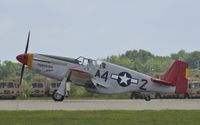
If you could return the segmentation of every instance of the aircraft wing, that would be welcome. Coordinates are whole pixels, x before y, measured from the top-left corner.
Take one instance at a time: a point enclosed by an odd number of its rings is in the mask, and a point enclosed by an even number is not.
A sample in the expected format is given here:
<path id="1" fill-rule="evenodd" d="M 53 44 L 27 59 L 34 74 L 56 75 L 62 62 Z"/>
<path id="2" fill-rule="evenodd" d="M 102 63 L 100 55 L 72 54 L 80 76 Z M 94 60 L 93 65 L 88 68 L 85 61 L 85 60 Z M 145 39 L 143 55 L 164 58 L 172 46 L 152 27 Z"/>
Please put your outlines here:
<path id="1" fill-rule="evenodd" d="M 92 82 L 95 86 L 99 86 L 104 88 L 108 88 L 109 86 L 102 83 L 101 83 L 97 80 L 89 73 L 79 69 L 73 68 L 74 69 L 69 69 L 71 70 L 71 74 L 70 79 L 71 81 L 76 83 L 80 85 L 81 85 L 85 86 L 84 85 L 89 83 Z"/>
<path id="2" fill-rule="evenodd" d="M 70 68 L 71 73 L 70 76 L 70 80 L 75 83 L 82 85 L 84 85 L 84 83 L 88 82 L 89 80 L 90 82 L 93 76 L 89 73 L 82 70 L 76 68 L 72 68 L 71 70 Z"/>

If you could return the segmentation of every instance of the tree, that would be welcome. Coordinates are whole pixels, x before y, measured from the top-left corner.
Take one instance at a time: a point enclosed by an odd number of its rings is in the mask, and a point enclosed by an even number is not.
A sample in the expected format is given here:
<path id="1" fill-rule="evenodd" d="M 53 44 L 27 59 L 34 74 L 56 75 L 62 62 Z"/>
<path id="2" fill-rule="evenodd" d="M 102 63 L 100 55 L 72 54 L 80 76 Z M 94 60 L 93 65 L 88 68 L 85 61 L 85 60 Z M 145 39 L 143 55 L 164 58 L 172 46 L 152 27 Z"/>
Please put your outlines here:
<path id="1" fill-rule="evenodd" d="M 193 52 L 192 52 L 188 54 L 188 58 L 186 60 L 188 63 L 190 67 L 190 68 L 197 69 L 199 68 L 200 54 L 200 52 L 199 51 L 195 51 Z"/>
<path id="2" fill-rule="evenodd" d="M 175 60 L 178 59 L 186 60 L 189 56 L 189 52 L 188 54 L 185 50 L 181 50 L 177 53 L 175 53 L 171 54 L 171 58 Z"/>
<path id="3" fill-rule="evenodd" d="M 14 63 L 10 61 L 4 61 L 0 67 L 0 79 L 4 79 L 10 77 L 15 77 L 16 76 L 16 72 L 20 69 L 20 65 L 16 63 Z"/>

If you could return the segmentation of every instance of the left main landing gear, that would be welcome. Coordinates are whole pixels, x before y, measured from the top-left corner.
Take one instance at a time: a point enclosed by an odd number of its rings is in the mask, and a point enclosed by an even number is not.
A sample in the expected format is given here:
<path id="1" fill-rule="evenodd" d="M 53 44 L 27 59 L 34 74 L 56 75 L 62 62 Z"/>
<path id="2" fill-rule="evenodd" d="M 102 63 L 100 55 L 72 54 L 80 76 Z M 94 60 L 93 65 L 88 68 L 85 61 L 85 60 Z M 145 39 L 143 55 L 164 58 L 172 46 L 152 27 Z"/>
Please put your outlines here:
<path id="1" fill-rule="evenodd" d="M 64 100 L 64 96 L 58 93 L 56 92 L 58 91 L 54 91 L 54 92 L 52 96 L 53 100 L 56 101 L 63 101 Z"/>
<path id="2" fill-rule="evenodd" d="M 68 97 L 69 95 L 70 83 L 68 82 L 69 72 L 70 72 L 69 70 L 66 74 L 66 77 L 64 77 L 57 91 L 54 91 L 53 95 L 52 96 L 53 100 L 56 101 L 63 101 L 65 96 Z"/>

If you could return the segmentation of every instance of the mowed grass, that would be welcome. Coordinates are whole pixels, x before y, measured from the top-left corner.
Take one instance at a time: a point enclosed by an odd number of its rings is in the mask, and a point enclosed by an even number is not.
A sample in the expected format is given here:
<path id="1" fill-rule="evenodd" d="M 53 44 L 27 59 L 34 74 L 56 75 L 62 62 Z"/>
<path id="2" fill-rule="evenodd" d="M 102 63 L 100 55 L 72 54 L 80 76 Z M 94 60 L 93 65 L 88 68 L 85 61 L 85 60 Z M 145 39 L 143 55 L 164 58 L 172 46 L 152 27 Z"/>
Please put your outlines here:
<path id="1" fill-rule="evenodd" d="M 122 111 L 105 110 L 101 111 L 0 111 L 0 125 L 200 125 L 200 110 L 165 110 L 157 111 L 153 110 L 135 111 Z"/>

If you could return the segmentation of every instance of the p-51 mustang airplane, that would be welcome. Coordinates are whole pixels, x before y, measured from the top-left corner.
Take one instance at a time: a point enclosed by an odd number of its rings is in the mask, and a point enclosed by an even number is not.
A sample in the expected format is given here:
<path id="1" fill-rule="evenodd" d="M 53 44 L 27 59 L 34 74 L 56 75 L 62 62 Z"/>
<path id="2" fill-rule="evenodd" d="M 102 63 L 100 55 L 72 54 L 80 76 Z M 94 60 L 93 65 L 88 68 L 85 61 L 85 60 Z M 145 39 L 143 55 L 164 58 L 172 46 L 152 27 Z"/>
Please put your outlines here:
<path id="1" fill-rule="evenodd" d="M 178 94 L 185 93 L 187 89 L 188 79 L 188 64 L 179 60 L 176 60 L 164 75 L 159 79 L 143 74 L 133 70 L 128 69 L 124 67 L 109 63 L 105 61 L 100 61 L 87 58 L 83 57 L 80 57 L 76 59 L 56 56 L 50 55 L 39 54 L 27 53 L 29 42 L 30 33 L 29 31 L 25 53 L 17 56 L 17 60 L 23 64 L 21 74 L 20 83 L 21 83 L 23 75 L 25 65 L 30 69 L 38 73 L 46 76 L 52 78 L 59 80 L 62 80 L 61 84 L 59 88 L 51 97 L 56 101 L 63 101 L 65 94 L 67 94 L 65 89 L 67 84 L 70 82 L 80 86 L 83 86 L 87 91 L 95 93 L 112 94 L 130 92 L 142 92 L 147 93 L 152 92 L 167 93 L 176 93 Z M 150 100 L 150 96 L 146 95 L 146 100 Z"/>

